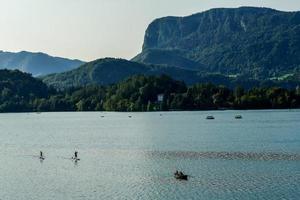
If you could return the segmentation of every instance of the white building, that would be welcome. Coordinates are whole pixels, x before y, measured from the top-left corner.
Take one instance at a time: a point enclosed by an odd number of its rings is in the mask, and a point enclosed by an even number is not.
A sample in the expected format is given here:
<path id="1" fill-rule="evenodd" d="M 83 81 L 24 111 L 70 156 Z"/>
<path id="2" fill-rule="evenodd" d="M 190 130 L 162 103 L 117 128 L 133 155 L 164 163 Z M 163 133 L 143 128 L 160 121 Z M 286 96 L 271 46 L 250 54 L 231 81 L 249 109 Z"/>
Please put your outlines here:
<path id="1" fill-rule="evenodd" d="M 163 102 L 164 98 L 164 94 L 158 94 L 157 97 L 157 101 L 159 102 Z"/>

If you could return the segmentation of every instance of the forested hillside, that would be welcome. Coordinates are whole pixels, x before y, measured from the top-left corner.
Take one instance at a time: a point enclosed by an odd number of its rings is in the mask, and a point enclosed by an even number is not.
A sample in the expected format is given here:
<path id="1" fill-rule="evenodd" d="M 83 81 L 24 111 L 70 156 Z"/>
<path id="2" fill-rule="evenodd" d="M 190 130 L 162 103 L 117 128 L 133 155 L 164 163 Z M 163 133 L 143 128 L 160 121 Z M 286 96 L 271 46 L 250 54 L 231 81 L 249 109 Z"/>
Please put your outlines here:
<path id="1" fill-rule="evenodd" d="M 245 7 L 239 8 L 225 8 L 213 9 L 200 13 L 185 17 L 166 17 L 154 20 L 146 30 L 143 47 L 143 51 L 132 60 L 144 63 L 163 64 L 201 71 L 203 73 L 220 73 L 224 75 L 245 75 L 251 78 L 263 80 L 273 78 L 282 78 L 290 76 L 300 71 L 300 12 L 285 12 L 267 8 Z"/>
<path id="2" fill-rule="evenodd" d="M 125 80 L 130 77 L 136 75 L 153 75 L 158 76 L 163 75 L 167 75 L 176 80 L 183 81 L 188 85 L 192 85 L 198 83 L 212 83 L 218 85 L 224 85 L 232 89 L 237 86 L 241 86 L 247 89 L 254 87 L 268 87 L 275 86 L 287 88 L 295 88 L 300 82 L 296 78 L 290 77 L 286 80 L 260 80 L 252 79 L 247 76 L 232 77 L 219 74 L 209 74 L 196 71 L 162 65 L 151 65 L 129 61 L 122 59 L 107 58 L 103 59 L 100 59 L 87 63 L 76 69 L 67 72 L 51 74 L 40 78 L 49 86 L 62 90 L 74 87 L 81 87 L 91 85 L 100 85 L 104 86 L 118 83 Z"/>
<path id="3" fill-rule="evenodd" d="M 196 84 L 189 86 L 182 82 L 165 75 L 155 76 L 146 76 L 144 75 L 134 76 L 118 83 L 105 86 L 91 85 L 63 90 L 58 91 L 49 87 L 40 80 L 32 77 L 31 75 L 16 70 L 12 71 L 8 70 L 0 70 L 0 112 L 38 112 L 61 111 L 141 111 L 196 110 L 221 109 L 257 109 L 300 108 L 300 91 L 299 87 L 291 90 L 277 87 L 259 88 L 246 89 L 239 87 L 231 89 L 221 85 L 205 84 Z"/>

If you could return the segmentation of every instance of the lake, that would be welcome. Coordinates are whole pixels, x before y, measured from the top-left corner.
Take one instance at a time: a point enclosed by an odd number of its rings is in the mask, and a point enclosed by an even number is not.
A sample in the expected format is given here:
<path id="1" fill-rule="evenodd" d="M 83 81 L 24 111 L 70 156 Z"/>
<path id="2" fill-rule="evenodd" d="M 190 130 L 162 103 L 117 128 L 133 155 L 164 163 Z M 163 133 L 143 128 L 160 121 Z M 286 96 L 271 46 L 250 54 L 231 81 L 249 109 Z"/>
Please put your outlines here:
<path id="1" fill-rule="evenodd" d="M 108 199 L 142 199 L 146 200 L 163 199 L 169 200 L 184 199 L 224 200 L 233 199 L 299 199 L 300 195 L 300 110 L 263 110 L 259 111 L 214 111 L 190 112 L 124 113 L 105 112 L 67 113 L 40 113 L 0 114 L 0 199 L 21 200 L 72 200 L 87 199 L 91 200 Z M 173 178 L 174 170 L 181 170 L 190 175 L 189 181 L 178 181 Z M 76 149 L 81 160 L 76 163 L 70 160 Z M 45 160 L 41 162 L 38 157 L 40 149 L 44 152 Z M 216 120 L 206 120 L 206 115 L 213 115 Z M 243 119 L 234 119 L 237 114 L 243 115 Z"/>

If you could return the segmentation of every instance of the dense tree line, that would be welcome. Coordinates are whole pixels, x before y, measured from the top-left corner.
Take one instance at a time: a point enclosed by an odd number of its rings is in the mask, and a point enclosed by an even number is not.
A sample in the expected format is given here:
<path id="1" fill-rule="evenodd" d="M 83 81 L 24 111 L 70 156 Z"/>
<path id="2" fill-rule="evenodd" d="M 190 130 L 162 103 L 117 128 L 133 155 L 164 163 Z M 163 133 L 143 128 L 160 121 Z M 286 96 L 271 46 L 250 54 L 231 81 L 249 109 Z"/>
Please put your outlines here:
<path id="1" fill-rule="evenodd" d="M 41 81 L 32 77 L 28 74 L 17 71 L 0 70 L 0 112 L 25 112 L 64 111 L 133 111 L 188 110 L 227 109 L 270 109 L 293 108 L 300 108 L 300 91 L 299 87 L 294 89 L 287 89 L 276 87 L 245 89 L 241 87 L 230 89 L 224 86 L 218 86 L 211 84 L 197 84 L 189 87 L 183 82 L 174 80 L 167 76 L 134 76 L 122 82 L 108 86 L 98 86 L 92 85 L 79 88 L 72 88 L 62 91 L 57 91 L 48 87 Z"/>
<path id="2" fill-rule="evenodd" d="M 33 109 L 31 102 L 34 99 L 42 98 L 46 98 L 52 93 L 56 92 L 47 87 L 44 83 L 39 80 L 34 78 L 29 74 L 21 72 L 17 70 L 0 70 L 0 112 L 11 112 L 32 111 Z"/>

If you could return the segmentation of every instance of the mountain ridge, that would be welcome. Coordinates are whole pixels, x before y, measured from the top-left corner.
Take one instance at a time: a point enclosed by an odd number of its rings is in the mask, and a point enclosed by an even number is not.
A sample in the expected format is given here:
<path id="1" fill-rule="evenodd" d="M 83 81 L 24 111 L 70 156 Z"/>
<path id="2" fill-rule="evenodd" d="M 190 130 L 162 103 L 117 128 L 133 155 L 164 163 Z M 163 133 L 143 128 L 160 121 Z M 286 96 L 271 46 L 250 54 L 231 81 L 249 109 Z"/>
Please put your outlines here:
<path id="1" fill-rule="evenodd" d="M 178 80 L 184 79 L 185 82 L 190 83 L 194 83 L 198 76 L 196 72 L 178 68 L 168 66 L 150 65 L 139 63 L 134 62 L 123 59 L 117 58 L 101 58 L 82 65 L 80 67 L 67 72 L 51 74 L 41 77 L 42 80 L 49 85 L 58 88 L 78 87 L 84 85 L 106 85 L 113 84 L 130 77 L 136 75 L 157 75 L 166 74 L 176 78 Z"/>
<path id="2" fill-rule="evenodd" d="M 238 8 L 217 8 L 183 17 L 176 17 L 172 16 L 160 18 L 153 21 L 146 30 L 142 52 L 131 60 L 143 63 L 170 64 L 163 59 L 154 57 L 155 51 L 180 52 L 179 56 L 198 64 L 194 69 L 204 72 L 229 74 L 246 74 L 253 78 L 258 78 L 263 79 L 288 73 L 300 70 L 300 36 L 300 12 L 296 11 L 290 12 L 277 10 L 269 8 L 245 7 Z M 178 62 L 177 67 L 192 69 L 189 67 L 185 67 L 185 63 Z M 173 58 L 177 56 L 177 53 L 172 53 Z"/>
<path id="3" fill-rule="evenodd" d="M 61 72 L 73 69 L 81 65 L 86 62 L 75 59 L 71 59 L 54 56 L 41 52 L 36 52 L 22 51 L 18 52 L 0 51 L 0 69 L 18 69 L 25 72 L 33 74 L 35 76 L 48 74 L 56 72 Z"/>
<path id="4" fill-rule="evenodd" d="M 263 87 L 278 86 L 288 88 L 294 88 L 300 83 L 296 81 L 290 76 L 288 81 L 282 80 L 270 80 L 260 81 L 248 78 L 243 76 L 239 77 L 232 77 L 219 74 L 205 74 L 197 71 L 163 65 L 144 64 L 118 58 L 103 58 L 85 64 L 73 70 L 61 73 L 57 73 L 39 77 L 44 82 L 49 86 L 62 90 L 70 88 L 74 88 L 91 85 L 107 85 L 114 84 L 136 75 L 155 76 L 166 75 L 176 80 L 185 82 L 188 85 L 192 85 L 198 83 L 212 83 L 218 85 L 224 85 L 231 88 L 235 88 L 237 86 L 242 86 L 246 88 L 257 87 Z"/>

